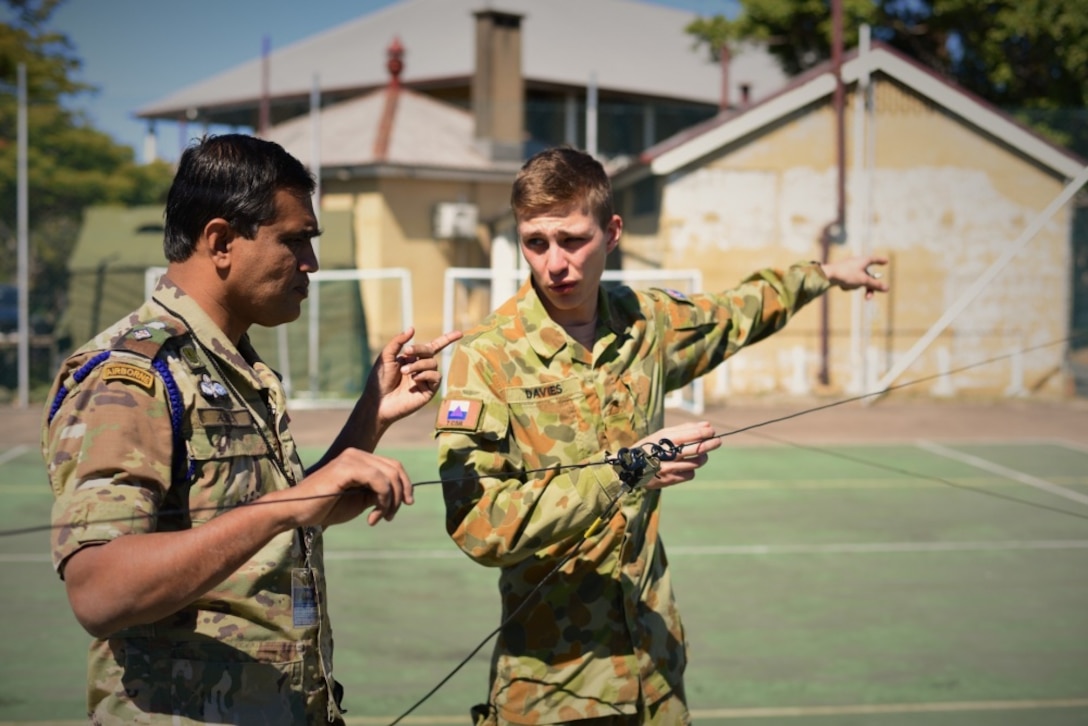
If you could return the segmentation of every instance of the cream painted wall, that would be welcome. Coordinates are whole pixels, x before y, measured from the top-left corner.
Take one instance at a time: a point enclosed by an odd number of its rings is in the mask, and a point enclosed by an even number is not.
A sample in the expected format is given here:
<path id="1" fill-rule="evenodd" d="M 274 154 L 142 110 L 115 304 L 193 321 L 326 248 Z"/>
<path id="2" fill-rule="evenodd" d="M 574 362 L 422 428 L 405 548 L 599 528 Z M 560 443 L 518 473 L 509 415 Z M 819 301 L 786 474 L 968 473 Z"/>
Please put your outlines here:
<path id="1" fill-rule="evenodd" d="M 888 79 L 876 83 L 875 166 L 871 176 L 858 178 L 851 168 L 851 111 L 847 109 L 847 204 L 862 197 L 864 184 L 872 196 L 870 249 L 891 256 L 892 293 L 865 304 L 863 324 L 871 381 L 890 368 L 1061 190 L 1064 182 Z M 819 235 L 835 211 L 834 117 L 829 103 L 810 108 L 757 136 L 666 180 L 658 225 L 634 224 L 645 234 L 629 234 L 625 244 L 640 255 L 659 259 L 665 267 L 701 267 L 707 289 L 726 289 L 755 268 L 820 257 Z M 907 381 L 1059 339 L 1067 334 L 1069 308 L 1070 218 L 1064 209 L 899 380 Z M 742 353 L 706 379 L 708 402 L 733 394 L 803 393 L 814 389 L 819 367 L 819 302 L 812 303 L 779 334 Z M 1062 345 L 1025 355 L 1021 360 L 997 362 L 911 390 L 913 395 L 1002 395 L 1022 389 L 1048 396 L 1063 392 Z M 831 390 L 845 392 L 857 368 L 851 356 L 854 319 L 850 294 L 835 290 L 829 298 Z M 850 247 L 833 247 L 833 257 L 851 255 Z"/>
<path id="2" fill-rule="evenodd" d="M 433 237 L 432 223 L 434 207 L 437 203 L 461 201 L 477 204 L 481 222 L 500 213 L 508 205 L 509 183 L 438 181 L 407 178 L 384 178 L 343 182 L 326 194 L 326 204 L 348 204 L 353 209 L 357 250 L 357 266 L 362 269 L 405 268 L 410 272 L 413 290 L 412 306 L 416 340 L 428 341 L 442 333 L 442 294 L 445 270 L 452 266 L 488 267 L 486 227 L 481 224 L 477 238 L 469 240 L 438 240 Z M 369 282 L 362 285 L 362 298 L 365 306 L 371 347 L 375 350 L 400 330 L 399 292 L 394 284 Z"/>

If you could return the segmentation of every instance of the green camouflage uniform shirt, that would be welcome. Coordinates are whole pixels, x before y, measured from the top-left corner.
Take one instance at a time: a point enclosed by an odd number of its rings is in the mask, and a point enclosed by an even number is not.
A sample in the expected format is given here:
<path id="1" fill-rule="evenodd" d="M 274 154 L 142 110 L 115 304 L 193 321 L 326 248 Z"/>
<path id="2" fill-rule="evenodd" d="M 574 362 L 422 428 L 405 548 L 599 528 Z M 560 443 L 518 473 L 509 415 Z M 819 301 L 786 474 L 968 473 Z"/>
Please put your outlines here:
<path id="1" fill-rule="evenodd" d="M 587 350 L 550 319 L 530 282 L 463 339 L 453 353 L 437 429 L 440 468 L 447 507 L 447 530 L 461 549 L 478 563 L 501 568 L 499 581 L 504 621 L 574 547 L 578 551 L 501 631 L 493 654 L 491 700 L 502 720 L 520 724 L 549 724 L 637 711 L 639 706 L 682 693 L 686 660 L 684 632 L 673 595 L 665 550 L 659 535 L 659 490 L 637 489 L 623 496 L 621 509 L 589 538 L 584 533 L 622 489 L 617 472 L 602 460 L 663 427 L 665 395 L 711 370 L 736 351 L 779 330 L 797 310 L 829 288 L 818 264 L 796 264 L 783 273 L 764 269 L 728 292 L 687 296 L 671 291 L 636 292 L 624 287 L 601 292 L 594 348 Z"/>
<path id="2" fill-rule="evenodd" d="M 304 474 L 288 425 L 283 388 L 274 372 L 259 359 L 244 336 L 237 348 L 184 292 L 164 278 L 151 301 L 95 338 L 65 361 L 48 400 L 53 401 L 61 387 L 68 389 L 42 433 L 42 449 L 54 495 L 52 549 L 54 565 L 61 574 L 66 559 L 83 547 L 103 543 L 124 535 L 197 528 L 220 513 L 300 480 Z M 277 535 L 247 563 L 194 602 L 162 621 L 121 631 L 91 644 L 88 671 L 88 712 L 94 724 L 264 724 L 343 723 L 332 693 L 332 634 L 326 611 L 321 535 L 318 528 Z M 296 628 L 292 602 L 292 572 L 304 573 L 307 548 L 317 606 L 301 613 L 303 622 Z M 164 361 L 174 382 L 182 446 L 177 475 L 172 475 L 173 402 L 165 378 L 152 363 Z M 96 353 L 111 352 L 79 381 L 75 375 Z"/>

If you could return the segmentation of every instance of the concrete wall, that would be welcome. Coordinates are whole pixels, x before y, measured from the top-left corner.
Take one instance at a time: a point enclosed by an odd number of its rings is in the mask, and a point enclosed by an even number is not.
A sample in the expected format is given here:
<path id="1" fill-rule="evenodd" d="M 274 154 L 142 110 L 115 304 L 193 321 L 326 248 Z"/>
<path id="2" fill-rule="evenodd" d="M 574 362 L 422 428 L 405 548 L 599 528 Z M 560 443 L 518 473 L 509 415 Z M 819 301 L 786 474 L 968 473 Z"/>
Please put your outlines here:
<path id="1" fill-rule="evenodd" d="M 847 201 L 851 235 L 845 245 L 833 248 L 833 258 L 852 255 L 864 247 L 891 257 L 892 293 L 859 306 L 858 294 L 833 291 L 830 298 L 830 388 L 835 392 L 866 392 L 893 365 L 1062 189 L 1063 181 L 890 79 L 877 79 L 872 169 L 867 173 L 854 170 L 853 110 L 847 108 Z M 725 289 L 756 268 L 820 258 L 820 230 L 834 218 L 836 181 L 833 111 L 829 102 L 810 107 L 664 181 L 658 220 L 632 220 L 624 245 L 635 256 L 668 267 L 701 267 L 707 289 Z M 1067 335 L 1070 304 L 1070 215 L 1063 210 L 898 380 L 912 380 L 1060 339 Z M 820 301 L 800 312 L 784 331 L 742 353 L 706 379 L 708 402 L 734 394 L 803 393 L 815 391 L 819 364 Z M 920 385 L 913 394 L 952 395 L 1060 394 L 1064 389 L 1064 346 L 1058 345 Z M 862 214 L 867 198 L 871 216 Z"/>

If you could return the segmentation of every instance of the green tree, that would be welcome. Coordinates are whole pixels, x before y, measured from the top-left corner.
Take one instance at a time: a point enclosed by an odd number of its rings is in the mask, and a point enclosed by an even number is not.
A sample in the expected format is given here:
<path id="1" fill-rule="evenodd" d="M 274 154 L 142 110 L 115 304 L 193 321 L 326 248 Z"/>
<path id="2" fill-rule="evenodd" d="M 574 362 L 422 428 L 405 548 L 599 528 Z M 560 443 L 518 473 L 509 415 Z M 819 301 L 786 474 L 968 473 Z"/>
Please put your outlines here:
<path id="1" fill-rule="evenodd" d="M 1053 139 L 1088 155 L 1088 18 L 1088 0 L 843 0 L 844 43 L 848 48 L 856 45 L 860 23 L 869 23 L 876 39 L 886 42 L 982 98 L 1049 133 Z M 746 39 L 762 40 L 787 73 L 796 74 L 830 57 L 830 0 L 740 0 L 741 10 L 736 18 L 713 17 L 695 20 L 687 31 L 716 55 L 723 44 Z"/>
<path id="2" fill-rule="evenodd" d="M 173 171 L 167 163 L 137 164 L 133 150 L 94 128 L 77 106 L 79 98 L 96 89 L 73 79 L 82 65 L 66 35 L 48 30 L 51 15 L 64 0 L 3 0 L 9 21 L 0 25 L 0 201 L 0 281 L 12 281 L 16 267 L 17 181 L 17 68 L 20 63 L 26 66 L 27 91 L 29 224 L 30 240 L 31 313 L 38 321 L 55 321 L 63 307 L 67 281 L 67 262 L 76 240 L 84 208 L 90 205 L 112 203 L 127 205 L 163 202 Z"/>

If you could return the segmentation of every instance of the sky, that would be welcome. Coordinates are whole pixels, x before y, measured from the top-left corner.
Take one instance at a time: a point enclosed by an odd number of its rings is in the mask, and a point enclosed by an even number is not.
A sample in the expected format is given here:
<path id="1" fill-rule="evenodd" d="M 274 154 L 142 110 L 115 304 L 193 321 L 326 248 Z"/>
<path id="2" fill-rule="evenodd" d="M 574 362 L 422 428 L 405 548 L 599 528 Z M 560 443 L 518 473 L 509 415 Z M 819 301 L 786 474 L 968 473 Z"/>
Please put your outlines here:
<path id="1" fill-rule="evenodd" d="M 94 126 L 134 149 L 141 161 L 148 122 L 134 118 L 136 109 L 208 77 L 259 57 L 266 35 L 273 50 L 371 12 L 398 0 L 174 0 L 67 0 L 54 14 L 50 28 L 67 34 L 84 66 L 77 78 L 99 88 L 97 95 L 76 97 L 67 105 L 86 112 Z M 642 0 L 692 11 L 700 15 L 734 14 L 738 0 Z M 179 146 L 175 124 L 165 124 L 157 131 L 159 154 L 169 160 Z"/>

